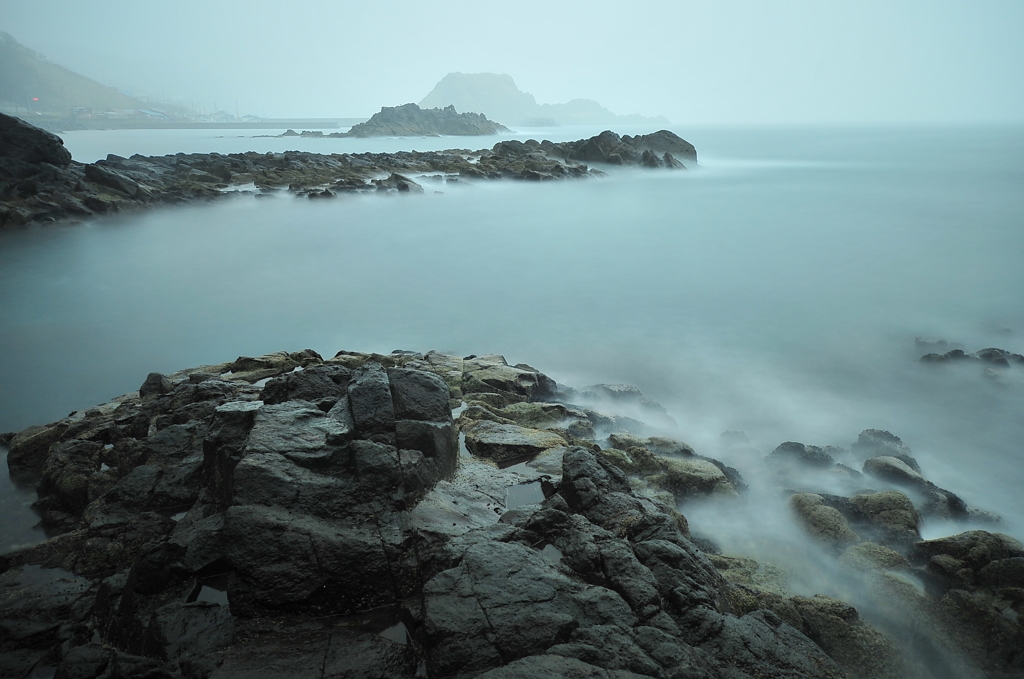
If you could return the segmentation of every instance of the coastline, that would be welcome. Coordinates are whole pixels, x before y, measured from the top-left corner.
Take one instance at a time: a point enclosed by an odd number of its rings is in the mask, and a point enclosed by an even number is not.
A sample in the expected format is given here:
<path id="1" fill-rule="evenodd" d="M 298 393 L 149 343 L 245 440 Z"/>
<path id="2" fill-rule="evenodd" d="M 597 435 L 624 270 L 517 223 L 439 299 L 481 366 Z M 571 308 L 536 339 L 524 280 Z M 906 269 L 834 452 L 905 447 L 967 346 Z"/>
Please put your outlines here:
<path id="1" fill-rule="evenodd" d="M 331 198 L 340 193 L 375 192 L 422 193 L 423 187 L 406 175 L 432 174 L 446 181 L 509 179 L 539 181 L 599 176 L 603 173 L 590 163 L 676 169 L 696 165 L 696 152 L 692 145 L 665 129 L 652 134 L 622 137 L 610 131 L 574 142 L 500 141 L 492 149 L 326 155 L 297 151 L 274 154 L 178 154 L 159 157 L 113 156 L 87 165 L 73 161 L 59 137 L 9 116 L 0 117 L 3 164 L 0 168 L 0 228 L 80 220 L 94 216 L 138 210 L 150 206 L 207 201 L 242 191 L 265 197 L 283 191 L 302 197 Z"/>
<path id="2" fill-rule="evenodd" d="M 925 677 L 939 661 L 962 676 L 1011 670 L 1020 626 L 1007 622 L 1024 546 L 1009 536 L 977 529 L 944 538 L 920 540 L 920 517 L 956 512 L 950 492 L 927 485 L 909 447 L 888 431 L 864 430 L 849 451 L 786 442 L 765 458 L 797 527 L 827 555 L 838 575 L 865 588 L 857 603 L 875 602 L 867 617 L 839 598 L 794 596 L 777 566 L 717 549 L 713 535 L 692 533 L 687 507 L 743 508 L 752 470 L 731 468 L 677 440 L 647 435 L 645 422 L 613 413 L 626 407 L 654 422 L 668 413 L 627 384 L 567 388 L 526 364 L 509 365 L 503 357 L 397 351 L 387 355 L 341 351 L 328 360 L 304 349 L 148 376 L 138 391 L 13 436 L 8 462 L 16 476 L 39 479 L 39 507 L 54 538 L 0 558 L 0 581 L 29 606 L 3 612 L 15 627 L 43 620 L 72 638 L 44 635 L 18 647 L 26 667 L 49 663 L 68 673 L 98 661 L 200 677 L 235 677 L 286 657 L 319 664 L 344 653 L 347 668 L 398 676 L 509 676 L 634 668 L 639 676 L 717 677 L 729 672 L 770 677 Z M 842 476 L 861 489 L 848 497 L 786 490 L 800 479 L 830 488 Z M 863 461 L 863 473 L 835 461 L 850 455 Z M 933 489 L 932 500 L 912 500 L 923 487 Z M 735 432 L 729 445 L 750 445 Z"/>

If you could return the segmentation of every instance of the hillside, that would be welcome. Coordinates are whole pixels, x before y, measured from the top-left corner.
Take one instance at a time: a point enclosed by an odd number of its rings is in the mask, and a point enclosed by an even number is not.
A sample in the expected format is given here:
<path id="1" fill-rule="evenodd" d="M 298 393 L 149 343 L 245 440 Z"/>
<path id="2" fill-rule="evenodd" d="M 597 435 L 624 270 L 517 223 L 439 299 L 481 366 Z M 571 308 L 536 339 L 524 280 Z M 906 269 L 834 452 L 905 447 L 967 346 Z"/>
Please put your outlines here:
<path id="1" fill-rule="evenodd" d="M 534 96 L 520 90 L 509 75 L 489 73 L 450 73 L 444 77 L 420 103 L 423 108 L 442 108 L 453 104 L 459 110 L 477 111 L 505 124 L 529 127 L 581 124 L 607 125 L 616 124 L 649 124 L 664 125 L 669 123 L 664 117 L 648 117 L 637 115 L 617 115 L 593 100 L 585 99 L 575 99 L 563 104 L 538 104 Z"/>
<path id="2" fill-rule="evenodd" d="M 32 111 L 37 113 L 66 116 L 75 108 L 82 107 L 97 110 L 146 108 L 145 104 L 118 92 L 116 88 L 106 86 L 51 62 L 41 55 L 19 43 L 9 34 L 0 32 L 0 107 L 6 110 Z"/>

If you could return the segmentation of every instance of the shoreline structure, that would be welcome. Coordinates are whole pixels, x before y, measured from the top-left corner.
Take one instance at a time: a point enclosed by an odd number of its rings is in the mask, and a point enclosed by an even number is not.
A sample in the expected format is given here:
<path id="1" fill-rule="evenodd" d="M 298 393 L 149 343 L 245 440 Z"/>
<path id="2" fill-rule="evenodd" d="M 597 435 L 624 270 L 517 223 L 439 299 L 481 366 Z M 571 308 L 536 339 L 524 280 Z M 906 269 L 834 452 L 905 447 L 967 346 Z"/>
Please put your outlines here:
<path id="1" fill-rule="evenodd" d="M 1020 676 L 1024 545 L 1009 536 L 982 530 L 922 541 L 921 518 L 976 523 L 996 518 L 926 480 L 910 449 L 889 431 L 865 430 L 848 450 L 785 442 L 764 459 L 796 525 L 831 558 L 841 577 L 860 581 L 873 600 L 873 627 L 847 602 L 824 596 L 792 596 L 777 566 L 717 552 L 713 535 L 696 535 L 681 511 L 698 502 L 736 507 L 748 501 L 744 472 L 698 453 L 681 441 L 650 435 L 638 415 L 656 423 L 670 417 L 664 408 L 627 384 L 566 388 L 527 364 L 509 365 L 502 356 L 456 356 L 398 351 L 386 356 L 342 351 L 327 360 L 308 348 L 148 376 L 139 390 L 49 424 L 4 436 L 12 478 L 36 485 L 48 541 L 0 557 L 0 615 L 7 631 L 0 650 L 9 677 L 28 677 L 36 668 L 57 668 L 57 676 L 241 678 L 272 668 L 290 677 L 580 677 L 725 679 L 737 677 L 871 679 Z M 788 490 L 798 484 L 834 488 L 844 478 L 850 497 Z M 741 432 L 730 432 L 731 445 L 745 446 Z M 857 470 L 836 460 L 859 461 Z"/>
<path id="2" fill-rule="evenodd" d="M 212 200 L 242 192 L 269 197 L 284 191 L 309 198 L 329 198 L 341 193 L 368 192 L 423 192 L 423 188 L 409 176 L 428 174 L 447 182 L 505 179 L 542 181 L 604 175 L 593 164 L 679 169 L 696 166 L 696 151 L 692 145 L 666 129 L 649 135 L 621 136 L 609 130 L 589 139 L 561 143 L 508 140 L 499 142 L 490 149 L 423 152 L 332 154 L 328 155 L 306 152 L 219 154 L 181 154 L 156 157 L 135 156 L 124 158 L 112 155 L 91 165 L 74 162 L 59 136 L 0 113 L 0 228 L 72 221 L 155 206 Z"/>

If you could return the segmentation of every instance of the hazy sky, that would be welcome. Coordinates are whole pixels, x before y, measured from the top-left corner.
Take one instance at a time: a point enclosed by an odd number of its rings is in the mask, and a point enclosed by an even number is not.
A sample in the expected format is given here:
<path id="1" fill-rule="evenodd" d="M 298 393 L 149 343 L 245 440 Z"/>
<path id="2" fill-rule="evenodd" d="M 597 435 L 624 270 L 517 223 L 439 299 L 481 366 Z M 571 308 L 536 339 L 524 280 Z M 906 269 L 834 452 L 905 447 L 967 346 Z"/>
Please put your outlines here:
<path id="1" fill-rule="evenodd" d="M 59 64 L 132 93 L 190 99 L 229 110 L 271 116 L 337 117 L 370 115 L 382 106 L 420 100 L 449 71 L 508 73 L 541 103 L 558 103 L 573 98 L 594 98 L 617 113 L 662 114 L 676 123 L 1024 122 L 1024 0 L 938 0 L 618 2 L 491 2 L 451 0 L 423 2 L 268 2 L 261 0 L 0 0 L 0 29 Z"/>

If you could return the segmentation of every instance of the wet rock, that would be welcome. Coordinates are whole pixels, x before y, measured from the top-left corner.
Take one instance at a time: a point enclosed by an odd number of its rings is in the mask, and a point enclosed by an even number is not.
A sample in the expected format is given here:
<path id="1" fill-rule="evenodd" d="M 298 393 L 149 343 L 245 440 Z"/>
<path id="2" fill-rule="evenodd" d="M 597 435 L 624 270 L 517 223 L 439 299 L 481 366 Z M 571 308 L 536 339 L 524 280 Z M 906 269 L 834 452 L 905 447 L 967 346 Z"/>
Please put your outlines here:
<path id="1" fill-rule="evenodd" d="M 563 575 L 537 552 L 521 545 L 490 542 L 469 547 L 458 567 L 438 574 L 424 585 L 424 629 L 428 646 L 427 665 L 429 673 L 444 676 L 457 673 L 481 672 L 543 651 L 556 644 L 568 641 L 575 629 L 607 624 L 633 625 L 636 620 L 628 605 L 615 592 L 599 587 L 587 587 Z"/>
<path id="2" fill-rule="evenodd" d="M 517 679 L 521 677 L 529 677 L 539 679 L 562 679 L 568 677 L 583 679 L 639 679 L 643 676 L 624 670 L 606 670 L 574 658 L 560 655 L 536 655 L 517 660 L 504 666 L 493 669 L 479 675 L 480 679 Z"/>
<path id="3" fill-rule="evenodd" d="M 551 432 L 482 420 L 472 423 L 464 428 L 467 449 L 475 455 L 499 461 L 535 455 L 550 448 L 565 446 L 567 441 Z"/>
<path id="4" fill-rule="evenodd" d="M 365 438 L 379 438 L 384 441 L 393 440 L 396 416 L 387 373 L 379 363 L 368 363 L 353 372 L 351 381 L 348 387 L 349 404 L 358 435 Z"/>
<path id="5" fill-rule="evenodd" d="M 888 570 L 892 569 L 899 570 L 909 570 L 911 564 L 903 555 L 889 548 L 870 542 L 862 542 L 852 545 L 845 550 L 840 557 L 839 562 L 843 564 L 859 570 L 866 571 L 877 569 Z"/>
<path id="6" fill-rule="evenodd" d="M 393 400 L 396 419 L 441 422 L 445 422 L 451 420 L 451 411 L 449 407 L 449 389 L 443 379 L 433 373 L 405 368 L 393 368 L 387 371 Z"/>
<path id="7" fill-rule="evenodd" d="M 412 194 L 413 193 L 424 193 L 422 186 L 407 177 L 393 172 L 386 179 L 372 180 L 378 191 L 388 193 L 392 192 Z"/>
<path id="8" fill-rule="evenodd" d="M 802 625 L 798 628 L 820 647 L 851 677 L 877 679 L 902 679 L 908 676 L 908 668 L 905 664 L 900 649 L 892 639 L 875 630 L 861 620 L 855 608 L 841 601 L 820 595 L 812 597 L 793 597 L 791 600 L 800 614 Z"/>
<path id="9" fill-rule="evenodd" d="M 771 463 L 779 465 L 795 465 L 822 469 L 831 467 L 835 465 L 835 459 L 823 448 L 795 442 L 783 442 L 765 458 Z"/>
<path id="10" fill-rule="evenodd" d="M 1024 557 L 1017 557 L 994 560 L 978 571 L 978 581 L 981 585 L 992 588 L 1013 588 L 1024 589 Z"/>
<path id="11" fill-rule="evenodd" d="M 867 459 L 864 464 L 864 472 L 873 476 L 891 483 L 915 490 L 925 498 L 921 508 L 922 514 L 963 520 L 969 517 L 969 509 L 964 501 L 952 492 L 937 487 L 899 458 L 885 456 Z"/>
<path id="12" fill-rule="evenodd" d="M 29 670 L 44 658 L 56 660 L 58 645 L 76 635 L 85 635 L 95 593 L 91 582 L 59 568 L 42 568 L 33 564 L 7 570 L 0 575 L 0 659 L 0 667 L 5 667 L 12 672 Z M 13 674 L 8 676 L 28 676 L 27 673 Z"/>
<path id="13" fill-rule="evenodd" d="M 973 530 L 947 537 L 918 542 L 914 546 L 916 552 L 929 557 L 942 554 L 947 555 L 962 561 L 975 570 L 981 569 L 993 561 L 997 560 L 1024 557 L 1024 545 L 1014 538 L 1003 534 L 979 530 Z"/>
<path id="14" fill-rule="evenodd" d="M 10 442 L 7 462 L 12 478 L 26 480 L 41 474 L 50 447 L 57 442 L 67 429 L 67 424 L 61 423 L 56 423 L 51 425 L 30 427 L 16 434 Z"/>
<path id="15" fill-rule="evenodd" d="M 333 399 L 334 403 L 343 396 L 347 395 L 347 389 L 352 372 L 343 366 L 315 365 L 301 371 L 293 372 L 270 380 L 264 387 L 260 397 L 263 402 L 269 405 L 291 400 L 303 400 L 319 404 L 325 400 Z"/>
<path id="16" fill-rule="evenodd" d="M 653 486 L 670 491 L 679 502 L 697 497 L 716 496 L 722 497 L 737 496 L 737 491 L 721 469 L 711 461 L 700 459 L 668 459 L 664 462 L 665 472 L 647 478 Z"/>
<path id="17" fill-rule="evenodd" d="M 71 162 L 72 158 L 70 153 L 64 146 L 62 139 L 56 135 L 36 127 L 18 118 L 0 113 L 0 157 L 9 158 L 29 164 L 38 164 L 45 163 L 59 167 L 67 167 Z"/>
<path id="18" fill-rule="evenodd" d="M 843 515 L 836 509 L 825 504 L 822 496 L 810 493 L 800 493 L 792 495 L 789 501 L 790 506 L 800 519 L 804 527 L 811 536 L 830 546 L 840 549 L 859 541 L 859 536 L 852 529 Z"/>
<path id="19" fill-rule="evenodd" d="M 920 539 L 918 514 L 911 500 L 904 494 L 898 491 L 883 492 L 857 495 L 850 499 L 853 504 L 867 515 L 878 533 L 881 544 L 905 550 Z"/>
<path id="20" fill-rule="evenodd" d="M 894 457 L 908 465 L 914 472 L 921 473 L 921 469 L 908 446 L 906 446 L 900 438 L 885 430 L 866 429 L 859 434 L 858 439 L 850 448 L 864 459 L 875 457 Z"/>
<path id="21" fill-rule="evenodd" d="M 511 403 L 526 400 L 542 400 L 554 394 L 557 388 L 553 380 L 533 368 L 518 366 L 509 366 L 503 356 L 490 355 L 468 359 L 463 361 L 464 371 L 462 381 L 463 394 L 497 394 L 505 397 Z"/>

